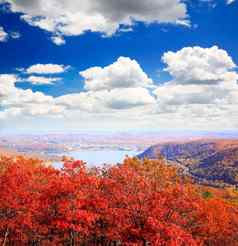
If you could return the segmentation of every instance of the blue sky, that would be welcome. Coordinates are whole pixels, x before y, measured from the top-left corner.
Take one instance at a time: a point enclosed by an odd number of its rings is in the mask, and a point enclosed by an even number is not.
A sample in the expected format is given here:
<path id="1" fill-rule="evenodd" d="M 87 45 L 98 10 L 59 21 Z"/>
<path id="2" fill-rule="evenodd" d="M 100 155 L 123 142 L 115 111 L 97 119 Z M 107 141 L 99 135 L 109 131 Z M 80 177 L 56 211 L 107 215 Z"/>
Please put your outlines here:
<path id="1" fill-rule="evenodd" d="M 224 0 L 216 1 L 197 0 L 197 1 L 162 0 L 132 1 L 130 5 L 124 0 L 119 5 L 114 1 L 103 0 L 100 6 L 95 0 L 85 1 L 74 5 L 74 1 L 62 1 L 49 0 L 47 6 L 40 0 L 32 0 L 12 1 L 1 1 L 0 24 L 0 53 L 2 58 L 0 62 L 0 91 L 0 122 L 2 129 L 33 130 L 40 124 L 43 129 L 53 130 L 57 121 L 57 129 L 107 129 L 136 128 L 140 129 L 175 128 L 183 128 L 189 120 L 188 128 L 201 129 L 237 129 L 236 97 L 238 53 L 238 39 L 236 23 L 238 22 L 238 2 L 229 3 Z M 61 66 L 62 71 L 49 70 L 48 64 Z M 33 71 L 37 64 L 42 64 L 41 70 Z M 95 71 L 94 67 L 100 67 L 100 72 Z M 22 125 L 17 124 L 20 117 Z M 191 49 L 188 56 L 186 49 Z M 170 52 L 167 58 L 161 59 Z M 26 72 L 32 67 L 32 72 Z M 119 61 L 119 57 L 126 58 Z M 170 121 L 173 116 L 174 122 Z"/>

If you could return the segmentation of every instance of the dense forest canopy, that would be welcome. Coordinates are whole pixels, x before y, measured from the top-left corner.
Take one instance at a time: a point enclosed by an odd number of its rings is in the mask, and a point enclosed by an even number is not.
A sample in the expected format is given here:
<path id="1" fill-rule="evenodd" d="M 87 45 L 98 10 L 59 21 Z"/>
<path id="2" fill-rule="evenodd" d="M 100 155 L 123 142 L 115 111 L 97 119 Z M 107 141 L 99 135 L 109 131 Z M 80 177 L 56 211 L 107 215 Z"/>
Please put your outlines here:
<path id="1" fill-rule="evenodd" d="M 166 164 L 163 159 L 151 160 L 126 159 L 123 164 L 99 169 L 87 169 L 83 161 L 78 161 L 65 163 L 64 168 L 60 170 L 43 166 L 40 161 L 21 157 L 15 158 L 2 157 L 0 163 L 0 245 L 120 245 L 167 245 L 171 246 L 204 245 L 233 246 L 238 245 L 238 209 L 237 205 L 238 197 L 235 190 L 231 189 L 222 190 L 194 184 L 189 178 L 184 177 L 173 167 Z"/>

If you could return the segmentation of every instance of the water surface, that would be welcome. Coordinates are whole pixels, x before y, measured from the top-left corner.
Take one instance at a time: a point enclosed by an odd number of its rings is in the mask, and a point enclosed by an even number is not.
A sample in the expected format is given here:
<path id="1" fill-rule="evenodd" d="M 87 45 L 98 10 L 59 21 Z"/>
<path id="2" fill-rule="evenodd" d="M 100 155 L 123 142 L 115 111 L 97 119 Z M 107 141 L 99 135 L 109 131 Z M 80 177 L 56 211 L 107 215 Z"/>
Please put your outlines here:
<path id="1" fill-rule="evenodd" d="M 108 165 L 120 163 L 124 160 L 126 156 L 132 157 L 137 155 L 139 151 L 128 150 L 130 151 L 122 150 L 83 150 L 79 151 L 75 151 L 62 154 L 67 156 L 72 157 L 76 160 L 82 160 L 86 162 L 88 167 L 102 166 L 104 164 L 108 164 Z M 53 167 L 60 168 L 64 165 L 60 162 L 56 162 L 52 164 L 55 166 Z"/>

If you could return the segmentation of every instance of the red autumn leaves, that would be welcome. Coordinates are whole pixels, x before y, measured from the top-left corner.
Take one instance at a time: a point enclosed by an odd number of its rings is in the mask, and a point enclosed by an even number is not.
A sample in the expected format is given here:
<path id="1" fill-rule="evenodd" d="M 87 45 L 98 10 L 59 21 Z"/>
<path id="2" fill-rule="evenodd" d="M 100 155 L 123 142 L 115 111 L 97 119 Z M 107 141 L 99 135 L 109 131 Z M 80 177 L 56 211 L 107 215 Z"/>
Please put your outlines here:
<path id="1" fill-rule="evenodd" d="M 60 170 L 44 167 L 37 161 L 20 158 L 14 160 L 10 158 L 2 158 L 0 162 L 0 245 L 106 245 L 153 245 L 158 246 L 221 245 L 236 246 L 238 237 L 238 228 L 237 207 L 218 197 L 206 199 L 202 197 L 197 186 L 185 180 L 178 176 L 175 169 L 166 165 L 163 161 L 141 161 L 134 159 L 126 159 L 123 165 L 96 170 L 87 170 L 83 162 L 79 161 L 71 163 L 66 163 L 64 169 Z"/>

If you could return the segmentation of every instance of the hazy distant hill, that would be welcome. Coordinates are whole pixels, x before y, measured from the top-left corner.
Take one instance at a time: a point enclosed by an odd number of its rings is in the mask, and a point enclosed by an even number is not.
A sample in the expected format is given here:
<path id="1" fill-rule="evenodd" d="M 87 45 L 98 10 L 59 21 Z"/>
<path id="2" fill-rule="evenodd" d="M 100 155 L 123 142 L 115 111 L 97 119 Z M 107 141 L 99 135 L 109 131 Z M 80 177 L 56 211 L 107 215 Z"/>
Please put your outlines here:
<path id="1" fill-rule="evenodd" d="M 219 181 L 231 184 L 238 184 L 238 140 L 197 140 L 197 141 L 160 144 L 150 147 L 146 151 L 139 155 L 139 158 L 143 158 L 156 159 L 160 153 L 165 159 L 179 164 L 183 166 L 187 169 L 189 173 L 196 177 L 204 179 L 211 181 Z"/>

